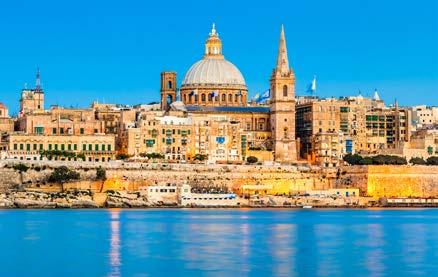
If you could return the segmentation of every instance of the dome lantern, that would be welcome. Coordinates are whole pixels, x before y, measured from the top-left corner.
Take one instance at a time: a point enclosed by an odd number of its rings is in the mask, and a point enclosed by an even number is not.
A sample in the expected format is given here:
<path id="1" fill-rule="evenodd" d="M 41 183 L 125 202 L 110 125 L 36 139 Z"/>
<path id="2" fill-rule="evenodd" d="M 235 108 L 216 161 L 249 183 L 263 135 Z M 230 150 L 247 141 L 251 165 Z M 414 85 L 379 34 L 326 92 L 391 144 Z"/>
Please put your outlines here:
<path id="1" fill-rule="evenodd" d="M 211 33 L 210 31 L 209 36 L 205 44 L 205 57 L 208 58 L 217 58 L 222 59 L 224 58 L 222 54 L 222 43 L 216 30 L 215 24 L 213 22 Z"/>

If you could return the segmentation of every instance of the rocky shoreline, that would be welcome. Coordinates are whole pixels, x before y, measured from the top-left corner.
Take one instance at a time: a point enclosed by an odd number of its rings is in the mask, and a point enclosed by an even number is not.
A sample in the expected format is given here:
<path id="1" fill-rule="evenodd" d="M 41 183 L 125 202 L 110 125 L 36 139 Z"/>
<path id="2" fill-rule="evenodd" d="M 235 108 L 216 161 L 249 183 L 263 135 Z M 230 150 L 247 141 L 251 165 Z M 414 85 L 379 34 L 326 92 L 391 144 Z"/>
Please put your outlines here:
<path id="1" fill-rule="evenodd" d="M 315 208 L 395 208 L 393 206 L 377 201 L 361 201 L 349 202 L 337 201 L 324 202 L 313 198 L 293 197 L 267 196 L 265 204 L 254 204 L 247 200 L 242 198 L 239 206 L 210 206 L 206 207 L 200 206 L 182 206 L 175 202 L 160 203 L 159 205 L 149 202 L 144 192 L 140 191 L 109 191 L 101 193 L 95 193 L 85 190 L 75 190 L 77 191 L 59 192 L 50 192 L 52 193 L 33 191 L 13 191 L 5 193 L 0 193 L 0 209 L 91 209 L 114 208 L 134 208 L 138 209 L 147 208 L 246 208 L 287 208 L 292 209 L 303 208 L 303 206 L 311 206 Z M 397 205 L 396 207 L 438 207 L 435 205 Z"/>

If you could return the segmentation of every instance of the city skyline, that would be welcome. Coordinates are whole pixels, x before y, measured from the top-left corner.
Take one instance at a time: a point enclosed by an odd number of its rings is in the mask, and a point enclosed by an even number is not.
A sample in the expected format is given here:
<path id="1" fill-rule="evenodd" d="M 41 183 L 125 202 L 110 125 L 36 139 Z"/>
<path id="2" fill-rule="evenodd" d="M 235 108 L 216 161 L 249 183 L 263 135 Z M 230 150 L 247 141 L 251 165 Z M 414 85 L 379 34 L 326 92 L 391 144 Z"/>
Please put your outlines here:
<path id="1" fill-rule="evenodd" d="M 357 95 L 360 90 L 364 96 L 371 96 L 376 87 L 381 96 L 389 105 L 396 97 L 401 105 L 416 105 L 420 104 L 437 105 L 436 96 L 438 89 L 437 19 L 433 17 L 434 2 L 430 0 L 430 6 L 411 7 L 401 3 L 394 8 L 391 3 L 379 4 L 375 0 L 370 3 L 348 4 L 338 1 L 333 5 L 347 5 L 345 10 L 328 15 L 323 12 L 325 4 L 321 2 L 314 6 L 296 4 L 293 16 L 281 14 L 266 21 L 253 19 L 274 11 L 273 7 L 252 6 L 241 16 L 237 11 L 245 7 L 239 3 L 235 4 L 236 9 L 223 16 L 225 4 L 208 14 L 198 14 L 196 18 L 191 18 L 201 9 L 193 3 L 194 10 L 184 16 L 178 13 L 181 4 L 175 3 L 169 8 L 133 2 L 116 13 L 116 7 L 113 2 L 104 7 L 94 3 L 86 7 L 81 2 L 62 18 L 57 13 L 57 7 L 50 7 L 49 1 L 39 1 L 36 7 L 32 3 L 21 8 L 23 15 L 39 14 L 39 20 L 17 23 L 16 19 L 7 14 L 20 8 L 9 3 L 4 9 L 5 13 L 0 21 L 7 43 L 0 46 L 1 58 L 5 66 L 0 72 L 5 78 L 0 87 L 1 101 L 7 105 L 13 114 L 17 113 L 20 92 L 26 82 L 32 88 L 36 69 L 40 67 L 47 105 L 87 106 L 93 101 L 127 104 L 135 104 L 159 101 L 159 72 L 167 70 L 177 71 L 179 84 L 192 63 L 202 57 L 204 41 L 214 21 L 224 45 L 224 56 L 241 69 L 249 90 L 249 97 L 268 89 L 270 72 L 275 63 L 278 34 L 281 24 L 285 25 L 286 34 L 289 38 L 289 57 L 297 79 L 296 95 L 304 95 L 307 86 L 316 73 L 318 85 L 317 94 L 322 97 Z M 409 13 L 414 20 L 410 24 L 404 21 Z M 286 9 L 293 6 L 285 2 L 280 4 Z M 312 20 L 302 21 L 306 16 L 315 15 Z M 161 10 L 160 16 L 152 14 Z M 395 8 L 397 13 L 389 15 Z"/>

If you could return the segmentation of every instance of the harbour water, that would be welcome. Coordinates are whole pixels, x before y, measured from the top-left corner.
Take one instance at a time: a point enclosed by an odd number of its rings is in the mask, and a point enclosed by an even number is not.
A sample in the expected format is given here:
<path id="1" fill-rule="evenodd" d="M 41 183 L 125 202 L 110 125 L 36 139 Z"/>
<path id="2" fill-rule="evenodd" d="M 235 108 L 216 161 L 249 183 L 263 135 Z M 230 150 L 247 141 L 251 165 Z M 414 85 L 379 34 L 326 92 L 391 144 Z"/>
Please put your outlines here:
<path id="1" fill-rule="evenodd" d="M 228 276 L 438 276 L 438 209 L 370 210 L 298 210 L 170 209 L 150 210 L 0 210 L 0 276 Z"/>

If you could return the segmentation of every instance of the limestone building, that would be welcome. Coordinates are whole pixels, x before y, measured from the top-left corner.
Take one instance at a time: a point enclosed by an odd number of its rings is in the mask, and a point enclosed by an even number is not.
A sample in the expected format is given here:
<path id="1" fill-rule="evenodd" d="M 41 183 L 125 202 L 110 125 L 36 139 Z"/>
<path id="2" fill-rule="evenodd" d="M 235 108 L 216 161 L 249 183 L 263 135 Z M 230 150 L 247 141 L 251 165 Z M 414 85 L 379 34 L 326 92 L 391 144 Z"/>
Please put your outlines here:
<path id="1" fill-rule="evenodd" d="M 22 90 L 20 101 L 20 109 L 19 116 L 23 116 L 29 114 L 38 113 L 44 111 L 44 92 L 41 86 L 39 68 L 37 71 L 35 89 L 28 89 L 26 88 Z"/>
<path id="2" fill-rule="evenodd" d="M 9 116 L 9 112 L 8 108 L 4 104 L 0 102 L 0 136 L 5 133 L 9 133 L 14 131 L 14 120 Z"/>
<path id="3" fill-rule="evenodd" d="M 30 134 L 14 133 L 9 135 L 8 140 L 8 155 L 10 159 L 29 160 L 78 160 L 82 160 L 90 162 L 107 162 L 115 159 L 115 139 L 113 135 L 59 135 L 46 135 Z"/>

